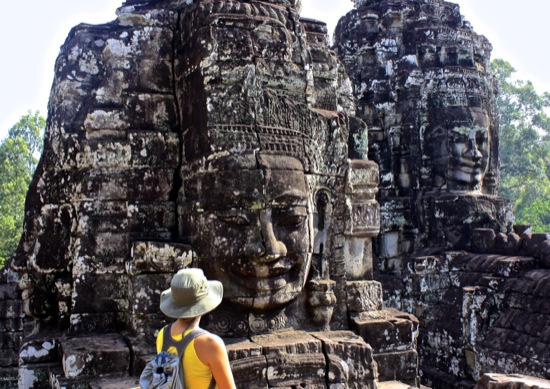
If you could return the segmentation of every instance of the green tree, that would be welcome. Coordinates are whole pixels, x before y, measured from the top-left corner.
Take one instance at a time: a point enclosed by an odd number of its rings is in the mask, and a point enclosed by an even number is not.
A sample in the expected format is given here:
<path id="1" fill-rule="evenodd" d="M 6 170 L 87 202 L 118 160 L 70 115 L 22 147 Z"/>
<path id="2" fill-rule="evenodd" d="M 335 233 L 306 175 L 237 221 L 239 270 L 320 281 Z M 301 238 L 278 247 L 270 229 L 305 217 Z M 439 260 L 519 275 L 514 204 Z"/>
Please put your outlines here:
<path id="1" fill-rule="evenodd" d="M 514 80 L 513 76 L 516 71 L 510 63 L 501 59 L 497 59 L 492 62 L 492 71 L 499 84 L 499 93 L 497 107 L 500 126 L 499 140 L 500 144 L 501 180 L 500 195 L 512 199 L 517 224 L 530 224 L 535 232 L 550 231 L 550 118 L 547 113 L 550 106 L 550 95 L 547 91 L 541 95 L 537 93 L 531 81 Z"/>
<path id="2" fill-rule="evenodd" d="M 18 122 L 10 129 L 7 136 L 0 144 L 0 268 L 2 268 L 15 250 L 21 235 L 24 217 L 24 207 L 26 194 L 42 149 L 42 135 L 47 121 L 37 111 L 33 114 L 29 111 L 26 115 L 22 116 Z"/>

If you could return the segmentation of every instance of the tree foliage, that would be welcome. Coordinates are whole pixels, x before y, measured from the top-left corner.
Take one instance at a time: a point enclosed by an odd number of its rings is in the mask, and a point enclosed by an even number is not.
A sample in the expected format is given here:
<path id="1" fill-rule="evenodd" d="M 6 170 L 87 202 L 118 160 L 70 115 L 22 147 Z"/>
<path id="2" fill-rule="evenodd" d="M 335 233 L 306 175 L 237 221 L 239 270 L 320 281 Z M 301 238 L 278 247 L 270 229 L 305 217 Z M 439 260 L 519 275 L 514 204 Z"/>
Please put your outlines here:
<path id="1" fill-rule="evenodd" d="M 531 81 L 513 80 L 515 70 L 510 63 L 501 59 L 497 59 L 492 62 L 492 71 L 499 84 L 499 93 L 497 106 L 500 126 L 499 138 L 500 142 L 501 183 L 500 195 L 512 200 L 517 224 L 528 224 L 532 226 L 534 232 L 550 231 L 550 118 L 548 114 L 550 106 L 550 95 L 547 91 L 541 95 L 537 93 Z"/>
<path id="2" fill-rule="evenodd" d="M 15 250 L 20 239 L 24 217 L 24 207 L 26 194 L 42 149 L 42 135 L 47 121 L 38 112 L 32 113 L 28 111 L 13 127 L 9 129 L 7 137 L 0 144 L 0 268 L 2 268 Z"/>

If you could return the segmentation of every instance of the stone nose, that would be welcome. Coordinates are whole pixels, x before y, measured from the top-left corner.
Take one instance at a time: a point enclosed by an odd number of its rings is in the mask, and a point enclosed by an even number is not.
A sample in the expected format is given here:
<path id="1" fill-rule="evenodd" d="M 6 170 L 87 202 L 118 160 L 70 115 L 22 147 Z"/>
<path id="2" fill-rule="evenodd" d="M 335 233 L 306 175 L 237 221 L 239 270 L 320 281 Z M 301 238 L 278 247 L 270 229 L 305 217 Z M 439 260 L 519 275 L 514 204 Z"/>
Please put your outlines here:
<path id="1" fill-rule="evenodd" d="M 262 248 L 261 253 L 256 260 L 262 263 L 269 263 L 287 255 L 287 249 L 284 243 L 278 239 L 274 231 L 270 208 L 260 211 L 260 223 L 262 244 L 261 245 Z"/>
<path id="2" fill-rule="evenodd" d="M 466 156 L 471 158 L 476 161 L 480 160 L 483 156 L 479 149 L 477 147 L 475 139 L 469 139 L 468 143 L 468 147 L 464 154 Z"/>

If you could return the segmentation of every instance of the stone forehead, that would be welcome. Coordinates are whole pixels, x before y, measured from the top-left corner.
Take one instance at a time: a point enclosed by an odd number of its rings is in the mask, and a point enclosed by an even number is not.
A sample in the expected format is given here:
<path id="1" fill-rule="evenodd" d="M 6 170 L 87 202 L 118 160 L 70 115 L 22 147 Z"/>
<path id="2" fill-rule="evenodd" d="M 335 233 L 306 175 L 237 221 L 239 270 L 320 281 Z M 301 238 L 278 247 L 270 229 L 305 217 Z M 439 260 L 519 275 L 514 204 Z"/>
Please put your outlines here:
<path id="1" fill-rule="evenodd" d="M 294 171 L 305 171 L 302 162 L 297 158 L 290 156 L 278 154 L 255 153 L 239 154 L 235 154 L 226 153 L 219 155 L 213 155 L 208 158 L 207 165 L 205 173 L 221 171 L 251 170 L 258 169 L 264 169 Z"/>
<path id="2" fill-rule="evenodd" d="M 471 137 L 477 134 L 478 133 L 488 133 L 488 129 L 486 127 L 474 126 L 456 126 L 451 129 L 452 132 Z"/>

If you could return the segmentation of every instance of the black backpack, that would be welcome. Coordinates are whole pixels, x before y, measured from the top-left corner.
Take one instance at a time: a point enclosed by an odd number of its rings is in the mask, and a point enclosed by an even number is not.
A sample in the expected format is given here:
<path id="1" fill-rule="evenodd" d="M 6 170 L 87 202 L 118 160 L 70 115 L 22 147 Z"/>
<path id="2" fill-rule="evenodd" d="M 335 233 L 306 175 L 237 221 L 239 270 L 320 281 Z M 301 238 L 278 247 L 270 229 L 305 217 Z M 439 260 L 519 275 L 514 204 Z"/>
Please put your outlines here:
<path id="1" fill-rule="evenodd" d="M 183 365 L 182 362 L 185 349 L 189 345 L 191 341 L 208 332 L 198 328 L 183 337 L 181 341 L 174 341 L 170 334 L 171 324 L 164 327 L 162 351 L 153 358 L 145 367 L 141 374 L 139 383 L 141 389 L 185 389 Z M 178 351 L 178 355 L 173 354 L 166 352 L 170 347 L 174 347 Z M 215 389 L 215 382 L 213 377 L 209 389 Z"/>

